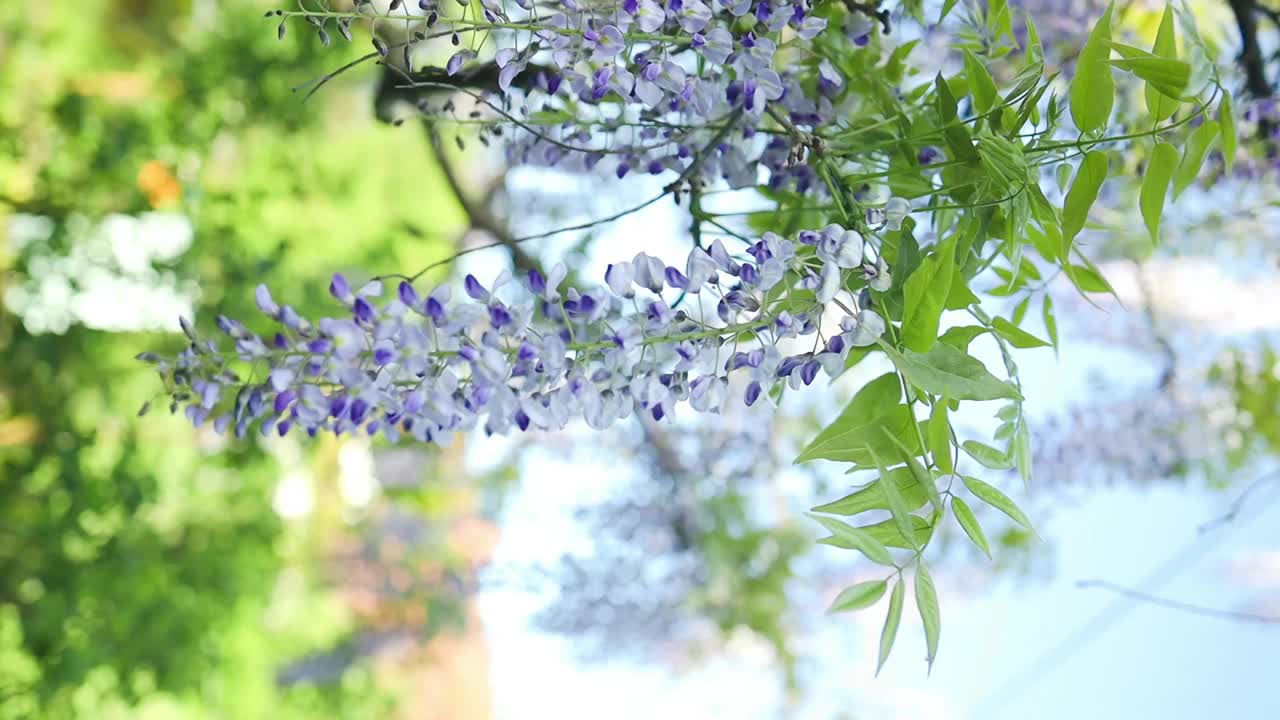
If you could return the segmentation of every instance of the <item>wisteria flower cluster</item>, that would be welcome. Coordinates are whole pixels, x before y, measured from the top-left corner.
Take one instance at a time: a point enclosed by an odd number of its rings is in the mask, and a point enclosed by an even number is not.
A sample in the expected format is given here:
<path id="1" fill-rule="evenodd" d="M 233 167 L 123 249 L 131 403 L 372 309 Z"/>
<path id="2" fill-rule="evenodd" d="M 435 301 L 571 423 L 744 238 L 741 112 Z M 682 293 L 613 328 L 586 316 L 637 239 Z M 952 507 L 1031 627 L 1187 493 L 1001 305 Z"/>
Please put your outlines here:
<path id="1" fill-rule="evenodd" d="M 239 321 L 219 316 L 217 325 L 231 345 L 198 336 L 190 322 L 182 321 L 191 344 L 171 361 L 147 352 L 141 358 L 157 364 L 172 393 L 172 410 L 182 409 L 193 423 L 244 436 L 251 427 L 284 435 L 295 427 L 314 436 L 319 432 L 380 434 L 395 442 L 404 434 L 424 442 L 447 443 L 453 434 L 480 427 L 488 433 L 561 428 L 579 416 L 597 430 L 640 412 L 658 421 L 673 417 L 680 403 L 702 412 L 719 412 L 733 395 L 751 406 L 767 393 L 810 385 L 821 371 L 833 377 L 843 370 L 850 348 L 873 344 L 885 331 L 884 319 L 847 289 L 858 278 L 882 288 L 890 277 L 882 260 L 866 260 L 867 245 L 859 233 L 834 225 L 801 233 L 796 243 L 768 232 L 741 257 L 733 257 L 718 239 L 706 250 L 695 248 L 680 269 L 643 253 L 607 268 L 603 286 L 588 291 L 562 287 L 568 272 L 561 263 L 544 276 L 534 269 L 518 284 L 506 272 L 488 286 L 468 274 L 462 298 L 454 299 L 448 284 L 423 295 L 406 279 L 391 292 L 377 279 L 354 291 L 343 275 L 334 275 L 329 291 L 347 312 L 313 321 L 278 303 L 265 285 L 256 289 L 257 306 L 281 328 L 267 339 Z M 847 311 L 830 334 L 823 330 L 824 309 L 837 305 Z M 688 310 L 675 308 L 663 292 L 694 298 Z M 237 360 L 251 368 L 246 381 L 232 367 Z"/>
<path id="2" fill-rule="evenodd" d="M 517 0 L 515 4 L 483 0 L 481 17 L 469 18 L 466 3 L 459 19 L 435 0 L 392 4 L 391 16 L 422 26 L 417 36 L 426 40 L 448 34 L 459 48 L 445 62 L 442 80 L 459 81 L 486 65 L 496 68 L 496 85 L 475 96 L 517 126 L 505 143 L 508 162 L 593 171 L 602 165 L 617 176 L 696 170 L 695 180 L 726 181 L 732 187 L 754 186 L 764 170 L 772 187 L 826 192 L 809 164 L 789 162 L 788 142 L 761 131 L 760 122 L 766 113 L 803 127 L 815 127 L 832 122 L 845 95 L 846 77 L 830 60 L 817 60 L 811 41 L 831 29 L 810 0 L 624 0 L 613 2 Z M 866 46 L 876 26 L 867 14 L 852 12 L 837 16 L 853 48 Z M 413 61 L 406 45 L 403 61 L 406 85 L 413 86 Z M 307 18 L 322 30 L 328 16 L 308 13 Z M 804 82 L 809 66 L 817 67 L 818 84 Z M 368 0 L 356 5 L 370 15 L 379 10 Z M 378 42 L 379 53 L 390 55 L 395 49 Z M 732 126 L 732 138 L 716 131 Z"/>
<path id="3" fill-rule="evenodd" d="M 969 14 L 952 52 L 963 70 L 948 77 L 910 57 L 916 42 L 883 42 L 872 35 L 897 16 L 878 2 L 799 0 L 529 0 L 468 2 L 357 0 L 354 11 L 274 10 L 269 16 L 308 23 L 327 44 L 333 23 L 348 41 L 352 22 L 373 16 L 374 28 L 404 25 L 400 39 L 375 35 L 375 51 L 320 78 L 312 87 L 375 57 L 384 75 L 378 94 L 414 103 L 434 140 L 445 123 L 471 127 L 486 144 L 500 136 L 508 161 L 618 176 L 675 174 L 658 197 L 615 215 L 543 234 L 496 238 L 504 246 L 618 220 L 668 195 L 688 201 L 692 250 L 682 265 L 668 265 L 644 252 L 609 266 L 597 287 L 568 287 L 565 267 L 486 282 L 468 275 L 456 300 L 447 284 L 422 295 L 413 277 L 379 278 L 358 288 L 336 275 L 329 288 L 342 313 L 310 320 L 259 286 L 256 305 L 280 329 L 266 337 L 235 318 L 218 317 L 222 338 L 204 337 L 184 320 L 189 345 L 173 359 L 146 352 L 166 383 L 172 411 L 221 432 L 364 434 L 442 444 L 471 429 L 494 434 L 563 428 L 577 418 L 600 430 L 634 414 L 668 422 L 685 408 L 714 414 L 730 404 L 761 405 L 860 361 L 874 344 L 894 370 L 866 384 L 796 458 L 841 462 L 875 478 L 846 497 L 813 509 L 827 544 L 859 552 L 885 574 L 841 591 L 831 609 L 856 611 L 889 598 L 879 661 L 883 665 L 900 622 L 909 569 L 931 663 L 941 629 L 936 590 L 924 558 L 935 532 L 949 516 L 983 554 L 992 550 L 971 503 L 980 503 L 1030 530 L 1029 518 L 995 486 L 968 474 L 973 466 L 1031 477 L 1032 440 L 1011 348 L 1057 347 L 1056 320 L 1042 270 L 1052 267 L 1082 293 L 1111 290 L 1078 243 L 1121 143 L 1149 143 L 1138 211 L 1155 241 L 1164 202 L 1190 185 L 1219 134 L 1227 163 L 1237 149 L 1230 95 L 1215 78 L 1197 79 L 1178 46 L 1203 59 L 1206 46 L 1189 18 L 1180 43 L 1172 6 L 1165 9 L 1152 50 L 1113 42 L 1111 5 L 1089 30 L 1067 82 L 1046 72 L 1045 49 L 1029 17 L 1021 35 L 1003 4 Z M 960 438 L 949 416 L 964 402 L 1002 402 L 992 444 Z M 1116 116 L 1116 74 L 1144 83 L 1140 133 L 1106 134 Z M 716 191 L 751 187 L 767 207 L 746 213 L 710 212 L 701 199 Z M 993 275 L 1001 282 L 987 294 L 1020 299 L 1007 317 L 991 317 L 975 293 Z M 979 335 L 994 340 L 1008 379 L 998 377 L 967 348 Z M 414 51 L 446 37 L 453 48 L 424 66 Z M 740 254 L 702 237 L 705 226 L 745 242 Z M 1021 326 L 1038 298 L 1047 342 Z M 989 65 L 1020 65 L 1006 93 Z M 946 312 L 966 313 L 973 324 L 942 330 Z M 904 3 L 906 18 L 925 26 L 923 3 Z M 1045 169 L 1056 166 L 1061 193 L 1048 185 Z M 937 23 L 955 8 L 944 2 Z"/>

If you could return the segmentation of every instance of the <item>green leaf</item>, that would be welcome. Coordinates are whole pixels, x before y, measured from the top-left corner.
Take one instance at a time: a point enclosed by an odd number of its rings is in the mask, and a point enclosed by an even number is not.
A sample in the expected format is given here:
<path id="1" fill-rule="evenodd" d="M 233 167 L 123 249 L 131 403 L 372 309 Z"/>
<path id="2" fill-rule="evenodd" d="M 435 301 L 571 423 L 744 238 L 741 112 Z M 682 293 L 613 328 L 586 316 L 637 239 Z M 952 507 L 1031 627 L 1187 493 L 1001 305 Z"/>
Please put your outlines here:
<path id="1" fill-rule="evenodd" d="M 880 340 L 882 348 L 909 382 L 931 394 L 946 396 L 955 400 L 989 400 L 1001 398 L 1022 399 L 1014 387 L 990 374 L 980 361 L 945 343 L 936 343 L 926 355 L 907 350 L 900 353 L 891 346 Z"/>
<path id="2" fill-rule="evenodd" d="M 1115 88 L 1109 64 L 1112 8 L 1109 4 L 1106 10 L 1096 23 L 1078 57 L 1076 71 L 1069 88 L 1070 110 L 1073 121 L 1081 133 L 1091 133 L 1104 127 L 1110 116 L 1114 101 Z"/>
<path id="3" fill-rule="evenodd" d="M 1076 172 L 1065 199 L 1062 218 L 1062 240 L 1064 249 L 1063 258 L 1068 257 L 1066 250 L 1086 224 L 1089 212 L 1107 175 L 1108 161 L 1106 153 L 1101 151 L 1089 151 L 1085 156 Z"/>
<path id="4" fill-rule="evenodd" d="M 1027 529 L 1035 531 L 1029 519 L 1015 503 L 997 488 L 979 479 L 968 476 L 962 476 L 962 480 L 967 488 L 977 497 L 989 505 L 1002 512 Z"/>
<path id="5" fill-rule="evenodd" d="M 1026 50 L 1026 57 L 1029 65 L 1038 66 L 1043 66 L 1044 57 L 1042 43 L 1030 13 L 1024 13 L 1025 26 L 1027 31 Z"/>
<path id="6" fill-rule="evenodd" d="M 1174 60 L 1177 56 L 1174 25 L 1174 13 L 1170 3 L 1165 9 L 1152 50 L 1153 55 Z M 1162 93 L 1149 83 L 1144 88 L 1144 92 L 1147 109 L 1152 116 L 1155 123 L 1161 122 L 1172 116 L 1180 104 L 1178 100 Z"/>
<path id="7" fill-rule="evenodd" d="M 838 417 L 818 434 L 800 454 L 794 462 L 799 463 L 818 458 L 837 459 L 830 456 L 831 451 L 858 448 L 867 443 L 859 441 L 868 436 L 879 426 L 878 421 L 900 408 L 901 388 L 897 374 L 889 372 L 871 381 L 861 388 Z M 879 441 L 879 432 L 875 436 Z"/>
<path id="8" fill-rule="evenodd" d="M 890 441 L 898 450 L 910 473 L 924 489 L 934 507 L 940 510 L 942 509 L 942 499 L 932 475 L 920 461 L 915 457 L 916 453 L 910 450 L 896 436 L 886 434 Z M 890 495 L 890 490 L 886 490 L 886 497 Z M 891 492 L 897 493 L 896 486 Z M 923 448 L 919 452 L 924 453 Z"/>
<path id="9" fill-rule="evenodd" d="M 916 452 L 922 452 L 917 435 L 918 422 L 908 405 L 900 404 L 873 418 L 865 419 L 863 423 L 843 426 L 835 434 L 817 438 L 795 462 L 802 463 L 814 459 L 824 459 L 839 462 L 849 462 L 861 465 L 874 465 L 871 450 L 887 455 L 894 449 L 885 434 L 886 430 Z"/>
<path id="10" fill-rule="evenodd" d="M 995 470 L 1006 470 L 1013 468 L 1013 460 L 1008 454 L 978 441 L 966 440 L 960 445 L 966 454 L 985 467 Z"/>
<path id="11" fill-rule="evenodd" d="M 1057 184 L 1060 190 L 1065 192 L 1072 175 L 1072 168 L 1070 164 L 1066 162 L 1059 163 L 1055 170 L 1055 176 Z"/>
<path id="12" fill-rule="evenodd" d="M 944 0 L 938 22 L 940 24 L 954 7 L 958 0 Z"/>
<path id="13" fill-rule="evenodd" d="M 927 426 L 927 443 L 935 466 L 943 472 L 949 474 L 955 472 L 951 454 L 951 437 L 946 398 L 934 402 Z"/>
<path id="14" fill-rule="evenodd" d="M 950 345 L 962 352 L 966 352 L 973 339 L 982 334 L 988 332 L 987 328 L 980 326 L 972 325 L 970 326 L 958 326 L 950 328 L 939 338 L 940 342 Z"/>
<path id="15" fill-rule="evenodd" d="M 1173 99 L 1180 98 L 1185 92 L 1191 73 L 1190 64 L 1176 59 L 1161 57 L 1135 47 L 1117 43 L 1112 43 L 1111 47 L 1124 57 L 1118 60 L 1110 61 L 1112 65 L 1133 73 L 1146 82 L 1147 88 L 1153 88 L 1160 94 Z"/>
<path id="16" fill-rule="evenodd" d="M 987 539 L 972 511 L 962 498 L 952 496 L 952 508 L 957 521 L 966 534 L 971 540 L 989 559 L 992 557 Z"/>
<path id="17" fill-rule="evenodd" d="M 1224 157 L 1224 164 L 1226 173 L 1231 173 L 1234 163 L 1238 141 L 1234 115 L 1232 97 L 1230 92 L 1224 88 L 1222 100 L 1219 107 L 1219 119 L 1222 135 L 1222 150 Z"/>
<path id="18" fill-rule="evenodd" d="M 961 310 L 981 301 L 968 287 L 967 283 L 963 276 L 958 272 L 953 272 L 950 289 L 944 307 L 949 310 Z"/>
<path id="19" fill-rule="evenodd" d="M 1114 290 L 1106 279 L 1097 271 L 1087 266 L 1071 264 L 1067 266 L 1069 268 L 1068 273 L 1077 288 L 1084 292 L 1102 292 L 1114 294 Z"/>
<path id="20" fill-rule="evenodd" d="M 918 611 L 920 615 L 926 636 L 927 658 L 930 671 L 937 654 L 940 632 L 940 613 L 935 584 L 922 559 L 917 564 L 917 569 L 915 575 L 915 594 Z"/>
<path id="21" fill-rule="evenodd" d="M 955 235 L 938 247 L 937 251 L 925 258 L 907 280 L 904 286 L 904 307 L 901 327 L 903 344 L 909 349 L 919 352 L 927 352 L 937 339 L 940 320 L 950 289 L 954 267 Z"/>
<path id="22" fill-rule="evenodd" d="M 995 332 L 1015 347 L 1024 348 L 1045 347 L 1050 345 L 1028 333 L 1002 317 L 997 317 L 992 321 L 992 326 Z"/>
<path id="23" fill-rule="evenodd" d="M 813 512 L 850 516 L 870 510 L 888 510 L 889 506 L 882 484 L 893 483 L 899 495 L 910 510 L 920 509 L 928 500 L 928 494 L 908 467 L 893 468 L 886 474 L 856 491 L 838 500 L 812 508 Z"/>
<path id="24" fill-rule="evenodd" d="M 892 519 L 897 526 L 899 533 L 912 544 L 912 549 L 919 549 L 915 544 L 915 535 L 911 520 L 912 515 L 906 506 L 904 499 L 897 493 L 897 489 L 895 483 L 885 483 L 882 487 L 886 499 L 889 505 L 890 514 Z M 880 469 L 882 475 L 887 474 L 888 470 L 879 458 L 872 452 L 876 464 Z"/>
<path id="25" fill-rule="evenodd" d="M 1050 296 L 1046 293 L 1043 299 L 1042 314 L 1047 333 L 1054 348 L 1056 354 L 1058 350 L 1058 334 L 1054 309 Z"/>
<path id="26" fill-rule="evenodd" d="M 1153 243 L 1158 243 L 1159 230 L 1164 204 L 1170 183 L 1178 161 L 1178 153 L 1173 145 L 1162 141 L 1157 142 L 1148 161 L 1140 192 L 1140 207 L 1143 218 Z"/>
<path id="27" fill-rule="evenodd" d="M 1013 444 L 1013 454 L 1020 475 L 1025 483 L 1029 483 L 1031 478 L 1033 457 L 1031 449 L 1029 428 L 1028 428 L 1025 418 L 1019 421 Z"/>
<path id="28" fill-rule="evenodd" d="M 1219 122 L 1206 119 L 1193 133 L 1185 149 L 1181 161 L 1174 177 L 1173 188 L 1173 196 L 1175 200 L 1198 176 L 1211 143 L 1218 133 L 1220 128 Z"/>
<path id="29" fill-rule="evenodd" d="M 939 71 L 935 78 L 935 104 L 941 125 L 946 125 L 957 118 L 958 103 L 952 92 L 948 83 Z"/>
<path id="30" fill-rule="evenodd" d="M 861 526 L 857 528 L 886 547 L 910 550 L 921 547 L 928 541 L 932 534 L 933 529 L 929 522 L 920 516 L 912 514 L 909 518 L 912 526 L 914 542 L 909 542 L 892 518 L 876 523 Z M 817 541 L 820 543 L 848 549 L 857 549 L 851 547 L 846 541 L 833 537 Z"/>
<path id="31" fill-rule="evenodd" d="M 830 532 L 837 543 L 827 543 L 843 548 L 856 550 L 873 562 L 880 565 L 893 566 L 893 561 L 885 546 L 870 533 L 862 529 L 853 527 L 842 521 L 832 518 L 812 514 L 809 516 L 819 523 Z"/>
<path id="32" fill-rule="evenodd" d="M 887 590 L 887 580 L 878 580 L 859 583 L 842 590 L 833 601 L 828 611 L 830 613 L 851 611 L 864 609 L 878 602 Z"/>
<path id="33" fill-rule="evenodd" d="M 891 652 L 901 620 L 905 591 L 903 583 L 900 578 L 895 584 L 891 593 L 889 605 L 879 642 L 879 654 L 876 675 L 882 669 Z"/>
<path id="34" fill-rule="evenodd" d="M 1011 318 L 1011 324 L 1019 327 L 1025 318 L 1025 315 L 1029 307 L 1029 303 L 1031 299 L 1031 295 L 1029 295 L 1017 304 Z"/>
<path id="35" fill-rule="evenodd" d="M 970 50 L 964 49 L 964 62 L 965 74 L 974 103 L 975 107 L 980 114 L 987 114 L 997 103 L 1000 96 L 996 85 L 985 65 Z"/>

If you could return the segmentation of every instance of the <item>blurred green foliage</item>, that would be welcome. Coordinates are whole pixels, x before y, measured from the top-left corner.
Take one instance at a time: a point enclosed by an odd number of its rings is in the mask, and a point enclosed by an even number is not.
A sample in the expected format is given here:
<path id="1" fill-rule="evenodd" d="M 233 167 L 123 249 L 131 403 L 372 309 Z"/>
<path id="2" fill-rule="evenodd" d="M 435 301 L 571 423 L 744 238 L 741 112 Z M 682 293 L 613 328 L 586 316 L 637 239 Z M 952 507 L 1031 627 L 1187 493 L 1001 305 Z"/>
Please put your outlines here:
<path id="1" fill-rule="evenodd" d="M 190 250 L 151 269 L 193 295 L 196 318 L 208 325 L 218 313 L 251 318 L 253 285 L 270 282 L 280 299 L 306 312 L 323 312 L 328 272 L 357 267 L 369 272 L 424 264 L 446 252 L 436 241 L 406 234 L 406 226 L 451 232 L 461 219 L 433 198 L 443 197 L 420 135 L 377 125 L 371 117 L 369 91 L 356 77 L 304 104 L 291 87 L 332 66 L 339 53 L 322 51 L 312 38 L 278 39 L 254 0 L 86 0 L 74 3 L 7 3 L 0 7 L 0 297 L 49 272 L 50 259 L 69 255 L 104 217 L 162 211 L 184 215 L 195 230 Z M 368 673 L 356 668 L 334 687 L 276 690 L 272 676 L 280 663 L 349 632 L 351 622 L 332 593 L 307 580 L 295 594 L 290 612 L 263 628 L 268 611 L 281 602 L 277 579 L 285 567 L 316 564 L 288 543 L 289 532 L 270 506 L 278 463 L 257 443 L 222 445 L 175 420 L 136 419 L 135 411 L 159 385 L 132 357 L 140 348 L 173 346 L 179 336 L 152 332 L 107 332 L 74 322 L 62 332 L 35 332 L 20 313 L 0 306 L 0 718 L 56 717 L 381 717 L 387 708 Z M 18 218 L 40 220 L 47 235 L 17 249 L 4 235 Z M 65 279 L 74 294 L 83 277 Z"/>

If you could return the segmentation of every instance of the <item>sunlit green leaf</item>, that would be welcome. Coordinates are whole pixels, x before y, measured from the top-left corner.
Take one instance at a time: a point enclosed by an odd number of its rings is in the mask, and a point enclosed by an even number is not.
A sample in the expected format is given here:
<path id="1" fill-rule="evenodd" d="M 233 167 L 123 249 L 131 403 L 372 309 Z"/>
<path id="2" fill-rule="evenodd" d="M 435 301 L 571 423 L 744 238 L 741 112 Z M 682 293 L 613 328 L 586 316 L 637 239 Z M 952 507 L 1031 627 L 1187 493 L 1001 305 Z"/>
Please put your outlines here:
<path id="1" fill-rule="evenodd" d="M 1013 455 L 1020 475 L 1025 484 L 1031 481 L 1033 457 L 1030 442 L 1030 432 L 1024 417 L 1018 424 L 1013 443 Z"/>
<path id="2" fill-rule="evenodd" d="M 1089 211 L 1096 199 L 1100 189 L 1107 176 L 1108 160 L 1106 153 L 1101 151 L 1089 151 L 1084 157 L 1074 177 L 1065 199 L 1062 217 L 1062 241 L 1064 248 L 1068 248 L 1087 222 Z"/>
<path id="3" fill-rule="evenodd" d="M 913 514 L 909 516 L 913 531 L 914 542 L 909 542 L 903 535 L 897 524 L 892 518 L 880 522 L 857 527 L 862 531 L 886 547 L 910 550 L 921 547 L 928 541 L 932 534 L 933 528 L 927 520 L 917 515 Z M 848 549 L 857 549 L 848 546 L 845 542 L 832 535 L 832 539 L 818 540 L 821 543 Z"/>
<path id="4" fill-rule="evenodd" d="M 965 440 L 961 446 L 965 453 L 985 467 L 996 470 L 1006 470 L 1013 468 L 1013 459 L 1006 453 L 974 440 Z"/>
<path id="5" fill-rule="evenodd" d="M 920 509 L 928 500 L 928 494 L 908 467 L 895 468 L 858 490 L 838 500 L 812 508 L 813 512 L 850 516 L 870 510 L 887 510 L 889 505 L 881 484 L 887 482 L 893 482 L 899 495 L 910 510 Z"/>
<path id="6" fill-rule="evenodd" d="M 1095 25 L 1077 58 L 1076 71 L 1069 88 L 1070 110 L 1073 121 L 1081 133 L 1090 133 L 1102 128 L 1109 119 L 1114 102 L 1115 88 L 1109 64 L 1112 8 L 1109 4 L 1106 10 Z"/>
<path id="7" fill-rule="evenodd" d="M 999 91 L 984 63 L 975 56 L 970 50 L 966 49 L 964 53 L 964 61 L 965 75 L 969 85 L 970 94 L 973 99 L 975 107 L 980 114 L 986 114 L 995 106 L 999 99 Z"/>
<path id="8" fill-rule="evenodd" d="M 828 611 L 831 613 L 853 611 L 866 608 L 878 602 L 887 590 L 887 580 L 879 580 L 859 583 L 842 590 L 833 601 Z"/>
<path id="9" fill-rule="evenodd" d="M 949 84 L 939 71 L 935 78 L 935 107 L 938 113 L 940 124 L 945 125 L 956 119 L 957 115 L 958 103 L 951 91 Z"/>
<path id="10" fill-rule="evenodd" d="M 936 342 L 941 314 L 944 308 L 950 289 L 954 263 L 955 240 L 953 235 L 933 253 L 926 257 L 907 280 L 904 286 L 904 307 L 902 325 L 902 341 L 906 347 L 917 352 L 926 352 Z"/>
<path id="11" fill-rule="evenodd" d="M 962 480 L 967 488 L 977 497 L 989 505 L 1002 512 L 1029 530 L 1035 531 L 1029 519 L 1023 512 L 1009 497 L 993 486 L 979 479 L 968 476 L 962 476 Z"/>
<path id="12" fill-rule="evenodd" d="M 935 584 L 922 559 L 919 559 L 915 575 L 915 595 L 917 608 L 921 618 L 926 638 L 927 658 L 930 670 L 937 655 L 940 633 L 940 613 Z"/>
<path id="13" fill-rule="evenodd" d="M 887 566 L 893 566 L 893 560 L 883 544 L 870 533 L 850 525 L 837 519 L 812 514 L 809 516 L 819 523 L 830 532 L 837 543 L 828 543 L 844 548 L 857 550 L 874 563 Z"/>
<path id="14" fill-rule="evenodd" d="M 1078 288 L 1084 292 L 1102 292 L 1114 294 L 1114 290 L 1106 279 L 1096 270 L 1088 266 L 1071 264 L 1068 269 L 1070 277 Z"/>
<path id="15" fill-rule="evenodd" d="M 907 379 L 912 384 L 933 395 L 942 395 L 957 400 L 989 400 L 1001 398 L 1022 399 L 1014 387 L 990 374 L 980 361 L 945 343 L 936 343 L 928 353 L 924 354 L 906 350 L 901 353 L 882 341 L 882 348 Z"/>
<path id="16" fill-rule="evenodd" d="M 1177 55 L 1175 36 L 1173 7 L 1170 3 L 1165 9 L 1151 53 L 1162 58 L 1176 59 Z M 1147 108 L 1155 123 L 1161 122 L 1172 116 L 1180 104 L 1178 100 L 1162 93 L 1149 83 L 1143 88 Z"/>
<path id="17" fill-rule="evenodd" d="M 933 476 L 924 465 L 915 456 L 924 452 L 923 448 L 918 453 L 911 450 L 896 437 L 887 434 L 888 438 L 898 450 L 899 456 L 905 463 L 910 473 L 924 489 L 934 507 L 941 510 L 942 504 L 942 499 L 937 487 Z M 890 493 L 886 491 L 886 498 Z M 896 487 L 893 492 L 896 493 Z"/>
<path id="18" fill-rule="evenodd" d="M 891 593 L 889 605 L 879 642 L 879 654 L 876 673 L 877 675 L 883 667 L 891 652 L 901 620 L 905 591 L 903 583 L 901 579 L 895 582 Z"/>
<path id="19" fill-rule="evenodd" d="M 862 448 L 870 442 L 883 443 L 882 435 L 878 429 L 882 425 L 897 429 L 904 424 L 909 428 L 913 419 L 899 402 L 901 395 L 901 386 L 896 373 L 888 373 L 873 380 L 860 389 L 839 416 L 818 434 L 794 461 L 800 463 L 815 459 L 849 460 L 863 464 L 870 464 L 870 457 L 863 457 Z"/>
<path id="20" fill-rule="evenodd" d="M 1157 142 L 1148 161 L 1140 192 L 1140 207 L 1143 218 L 1153 243 L 1158 242 L 1160 222 L 1169 186 L 1178 161 L 1178 153 L 1174 146 L 1165 142 Z"/>
<path id="21" fill-rule="evenodd" d="M 1173 195 L 1175 199 L 1191 184 L 1196 180 L 1202 168 L 1204 160 L 1211 144 L 1219 132 L 1220 126 L 1217 121 L 1206 120 L 1193 132 L 1184 152 L 1174 177 L 1173 186 Z"/>
<path id="22" fill-rule="evenodd" d="M 1057 354 L 1059 340 L 1055 313 L 1050 295 L 1046 293 L 1043 298 L 1042 309 L 1042 315 L 1048 336 Z"/>
<path id="23" fill-rule="evenodd" d="M 1111 65 L 1132 72 L 1146 83 L 1147 88 L 1152 88 L 1167 98 L 1180 98 L 1186 90 L 1191 71 L 1188 63 L 1172 58 L 1161 57 L 1138 48 L 1118 43 L 1112 43 L 1112 49 L 1123 55 L 1122 59 L 1112 60 Z"/>
<path id="24" fill-rule="evenodd" d="M 971 540 L 987 557 L 992 558 L 988 542 L 982 529 L 972 511 L 962 498 L 953 496 L 951 501 L 953 512 L 960 526 Z"/>
<path id="25" fill-rule="evenodd" d="M 895 483 L 883 483 L 882 489 L 889 506 L 889 510 L 893 521 L 896 525 L 900 534 L 914 546 L 915 535 L 911 519 L 913 517 L 907 508 L 904 500 L 898 493 Z M 882 475 L 888 474 L 887 466 L 872 452 L 875 463 L 880 469 Z"/>
<path id="26" fill-rule="evenodd" d="M 968 326 L 958 326 L 950 328 L 939 338 L 940 342 L 947 344 L 963 352 L 967 353 L 969 346 L 974 338 L 989 331 L 986 327 L 974 325 Z"/>
<path id="27" fill-rule="evenodd" d="M 1025 331 L 1001 317 L 995 317 L 992 322 L 992 326 L 995 332 L 1015 347 L 1021 348 L 1047 347 L 1049 344 Z"/>

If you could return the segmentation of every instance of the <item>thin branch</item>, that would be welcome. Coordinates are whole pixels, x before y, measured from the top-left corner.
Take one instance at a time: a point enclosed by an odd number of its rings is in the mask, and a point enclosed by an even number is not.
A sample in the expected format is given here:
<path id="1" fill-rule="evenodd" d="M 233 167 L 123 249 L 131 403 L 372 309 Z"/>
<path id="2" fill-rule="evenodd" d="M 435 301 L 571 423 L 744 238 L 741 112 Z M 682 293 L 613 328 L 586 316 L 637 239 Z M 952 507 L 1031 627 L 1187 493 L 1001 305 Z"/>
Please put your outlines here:
<path id="1" fill-rule="evenodd" d="M 1083 580 L 1076 583 L 1077 587 L 1084 589 L 1104 589 L 1131 599 L 1166 608 L 1203 616 L 1234 621 L 1264 624 L 1280 624 L 1280 617 L 1261 615 L 1247 612 L 1226 610 L 1206 607 L 1152 595 L 1144 592 L 1102 580 Z"/>
<path id="2" fill-rule="evenodd" d="M 1235 520 L 1243 509 L 1248 498 L 1259 488 L 1268 482 L 1280 477 L 1280 470 L 1262 475 L 1251 482 L 1232 503 L 1227 512 L 1222 515 L 1199 526 L 1197 531 L 1201 534 L 1214 530 Z"/>
<path id="3" fill-rule="evenodd" d="M 424 117 L 423 124 L 438 165 L 455 198 L 466 214 L 472 228 L 488 233 L 510 250 L 514 269 L 526 272 L 539 268 L 540 262 L 521 248 L 504 224 L 497 219 L 483 203 L 472 200 L 463 189 L 461 180 L 443 148 L 439 132 L 429 120 Z"/>
<path id="4" fill-rule="evenodd" d="M 497 242 L 480 245 L 458 251 L 449 257 L 428 265 L 413 275 L 394 273 L 379 276 L 373 279 L 379 280 L 397 278 L 414 282 L 432 269 L 450 264 L 459 257 L 483 250 L 501 246 L 511 246 L 537 239 L 543 239 L 568 232 L 590 229 L 597 226 L 610 223 L 640 211 L 658 202 L 667 196 L 677 193 L 685 181 L 699 172 L 707 157 L 719 144 L 742 115 L 743 109 L 739 107 L 728 115 L 723 125 L 707 144 L 696 154 L 688 167 L 671 183 L 664 187 L 662 192 L 643 202 L 605 217 L 574 225 L 562 227 L 548 231 L 512 238 L 505 242 Z"/>

